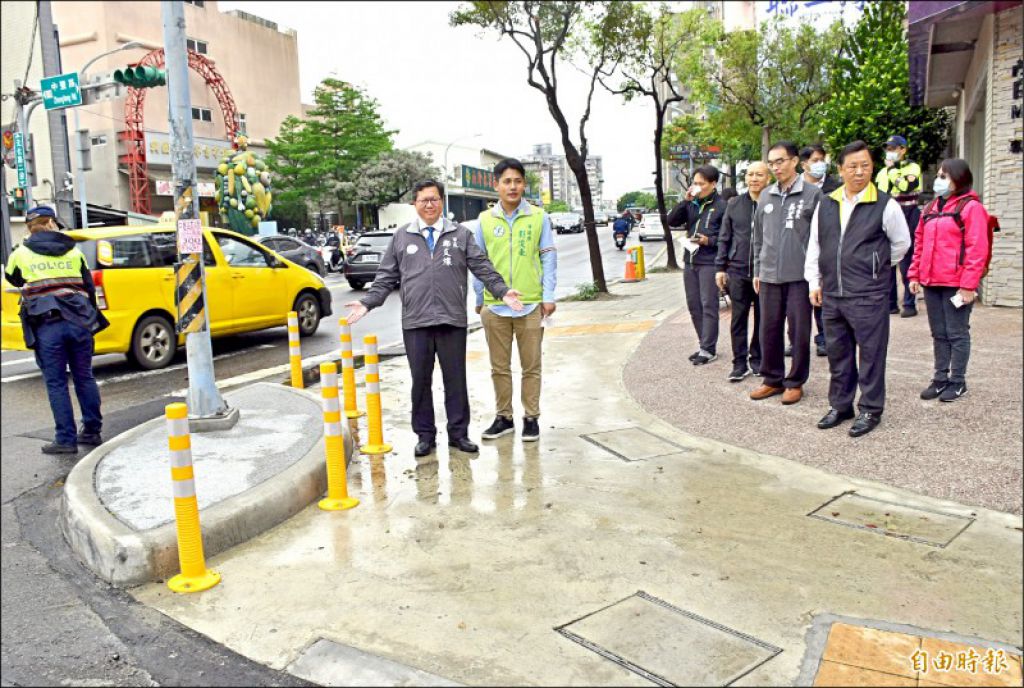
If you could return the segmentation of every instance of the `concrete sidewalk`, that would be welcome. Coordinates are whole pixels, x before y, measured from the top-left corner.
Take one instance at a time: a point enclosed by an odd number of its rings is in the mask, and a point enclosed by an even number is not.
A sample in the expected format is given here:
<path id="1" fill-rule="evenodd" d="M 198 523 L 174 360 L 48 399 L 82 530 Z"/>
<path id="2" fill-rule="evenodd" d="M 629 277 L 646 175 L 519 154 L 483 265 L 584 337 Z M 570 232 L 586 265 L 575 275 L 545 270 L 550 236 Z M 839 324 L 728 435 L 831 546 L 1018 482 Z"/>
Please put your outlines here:
<path id="1" fill-rule="evenodd" d="M 608 299 L 560 304 L 555 327 L 546 333 L 542 438 L 534 444 L 509 436 L 483 444 L 478 457 L 447 450 L 442 429 L 437 455 L 414 459 L 408 421 L 409 372 L 401 357 L 381 364 L 385 439 L 395 445 L 394 454 L 352 461 L 349 491 L 363 502 L 350 512 L 324 513 L 314 505 L 261 536 L 210 559 L 209 564 L 224 576 L 221 585 L 200 594 L 180 597 L 158 583 L 133 589 L 136 598 L 249 658 L 320 683 L 422 685 L 449 682 L 494 685 L 780 685 L 815 682 L 909 685 L 972 679 L 915 667 L 911 655 L 967 646 L 1005 654 L 1006 669 L 972 678 L 1019 686 L 1022 633 L 1021 519 L 1014 515 L 945 501 L 860 478 L 839 476 L 781 457 L 708 440 L 660 420 L 632 400 L 623 383 L 623 368 L 648 336 L 677 313 L 682 301 L 679 275 L 666 274 L 638 284 L 616 285 Z M 492 418 L 493 398 L 483 334 L 469 336 L 468 372 L 475 439 Z M 647 353 L 668 368 L 675 353 L 660 349 Z M 774 421 L 752 420 L 766 438 L 777 432 Z M 444 426 L 439 374 L 435 388 L 439 428 Z"/>

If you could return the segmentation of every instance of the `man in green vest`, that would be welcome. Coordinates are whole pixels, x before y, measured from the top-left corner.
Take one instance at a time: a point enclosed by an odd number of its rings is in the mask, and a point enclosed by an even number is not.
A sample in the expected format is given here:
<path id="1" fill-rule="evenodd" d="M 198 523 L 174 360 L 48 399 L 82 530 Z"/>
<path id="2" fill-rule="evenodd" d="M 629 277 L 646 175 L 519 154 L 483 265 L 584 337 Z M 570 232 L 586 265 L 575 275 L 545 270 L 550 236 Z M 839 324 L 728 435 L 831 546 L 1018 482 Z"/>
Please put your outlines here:
<path id="1" fill-rule="evenodd" d="M 522 439 L 527 442 L 539 440 L 539 427 L 543 330 L 544 320 L 555 311 L 554 293 L 556 286 L 557 257 L 550 220 L 543 210 L 528 203 L 523 197 L 526 187 L 526 177 L 524 165 L 516 159 L 504 159 L 493 168 L 499 203 L 480 214 L 475 233 L 476 240 L 510 288 L 519 292 L 523 310 L 513 311 L 487 290 L 479 280 L 474 279 L 477 302 L 489 350 L 497 413 L 494 422 L 481 436 L 485 439 L 494 439 L 515 431 L 512 395 L 511 358 L 513 339 L 517 345 L 522 372 L 521 394 L 524 416 Z"/>
<path id="2" fill-rule="evenodd" d="M 85 258 L 71 237 L 57 231 L 56 218 L 52 208 L 40 206 L 26 212 L 30 237 L 11 253 L 4 275 L 13 286 L 21 288 L 21 319 L 26 346 L 35 351 L 35 360 L 42 373 L 56 426 L 55 441 L 42 447 L 42 452 L 48 454 L 77 454 L 78 445 L 101 445 L 102 417 L 100 407 L 100 393 L 92 371 L 94 347 L 93 335 L 109 324 L 98 308 L 95 287 Z M 67 378 L 70 370 L 82 415 L 82 430 L 77 433 Z"/>
<path id="3" fill-rule="evenodd" d="M 898 264 L 904 288 L 902 313 L 897 298 L 897 266 L 892 266 L 892 279 L 889 292 L 889 308 L 891 314 L 900 313 L 902 318 L 917 316 L 916 297 L 910 290 L 908 275 L 914 252 L 913 240 L 920 217 L 919 196 L 923 188 L 920 165 L 906 158 L 908 141 L 902 136 L 892 135 L 885 143 L 885 168 L 878 171 L 874 182 L 878 189 L 890 195 L 901 208 L 909 229 L 912 243 L 906 255 Z"/>

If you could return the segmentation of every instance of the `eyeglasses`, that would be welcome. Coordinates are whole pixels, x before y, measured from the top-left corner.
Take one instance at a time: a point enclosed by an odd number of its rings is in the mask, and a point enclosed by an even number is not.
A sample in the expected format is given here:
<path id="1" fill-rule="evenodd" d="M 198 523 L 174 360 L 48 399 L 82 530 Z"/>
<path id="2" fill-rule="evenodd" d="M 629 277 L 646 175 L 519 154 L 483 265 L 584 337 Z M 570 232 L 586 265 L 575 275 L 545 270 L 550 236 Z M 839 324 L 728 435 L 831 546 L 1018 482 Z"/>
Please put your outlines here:
<path id="1" fill-rule="evenodd" d="M 773 160 L 769 160 L 767 163 L 769 167 L 779 167 L 788 161 L 793 159 L 791 156 L 786 158 L 781 158 Z"/>
<path id="2" fill-rule="evenodd" d="M 442 203 L 440 198 L 425 198 L 423 199 L 417 199 L 415 203 L 426 206 L 435 205 Z"/>

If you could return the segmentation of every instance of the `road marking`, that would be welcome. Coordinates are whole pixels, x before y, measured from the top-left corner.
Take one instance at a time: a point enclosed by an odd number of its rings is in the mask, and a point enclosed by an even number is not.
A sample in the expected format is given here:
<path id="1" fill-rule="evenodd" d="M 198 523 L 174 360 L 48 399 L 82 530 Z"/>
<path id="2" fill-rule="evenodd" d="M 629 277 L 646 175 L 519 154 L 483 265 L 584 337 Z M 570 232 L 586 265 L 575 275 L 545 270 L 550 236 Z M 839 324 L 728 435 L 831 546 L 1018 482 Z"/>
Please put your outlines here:
<path id="1" fill-rule="evenodd" d="M 277 374 L 284 373 L 290 369 L 290 362 L 254 371 L 222 380 L 216 382 L 217 389 L 224 389 L 233 387 L 265 378 Z M 328 361 L 333 361 L 339 358 L 338 352 L 332 351 L 321 355 L 303 359 L 304 364 L 310 363 L 317 364 Z M 164 396 L 188 396 L 188 387 L 170 392 Z M 362 352 L 354 353 L 354 355 L 362 355 Z"/>
<path id="2" fill-rule="evenodd" d="M 111 383 L 123 382 L 165 373 L 177 371 L 187 367 L 187 362 L 177 364 L 160 369 L 140 371 L 97 380 L 97 386 L 101 387 Z M 274 344 L 262 344 L 256 346 L 215 356 L 213 360 L 215 361 L 262 349 L 274 348 Z M 39 370 L 29 373 L 0 378 L 0 383 L 9 383 L 43 376 Z M 21 359 L 25 361 L 34 359 Z"/>
<path id="3" fill-rule="evenodd" d="M 34 362 L 34 357 L 27 357 L 23 358 L 15 359 L 0 363 L 0 367 L 5 366 L 13 365 L 21 363 L 30 362 Z"/>

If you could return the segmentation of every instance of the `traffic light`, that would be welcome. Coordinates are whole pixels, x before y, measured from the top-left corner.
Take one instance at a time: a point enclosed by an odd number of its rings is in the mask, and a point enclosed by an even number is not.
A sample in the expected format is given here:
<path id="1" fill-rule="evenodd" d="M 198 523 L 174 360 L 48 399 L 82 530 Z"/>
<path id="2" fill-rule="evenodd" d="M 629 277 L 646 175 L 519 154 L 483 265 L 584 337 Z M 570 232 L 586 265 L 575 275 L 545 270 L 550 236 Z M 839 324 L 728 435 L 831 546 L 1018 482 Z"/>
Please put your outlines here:
<path id="1" fill-rule="evenodd" d="M 148 66 L 138 66 L 114 70 L 114 81 L 135 88 L 148 88 L 166 85 L 166 74 L 165 70 L 160 69 Z"/>
<path id="2" fill-rule="evenodd" d="M 15 210 L 22 211 L 25 209 L 25 190 L 20 187 L 15 187 L 13 190 L 13 205 Z"/>

